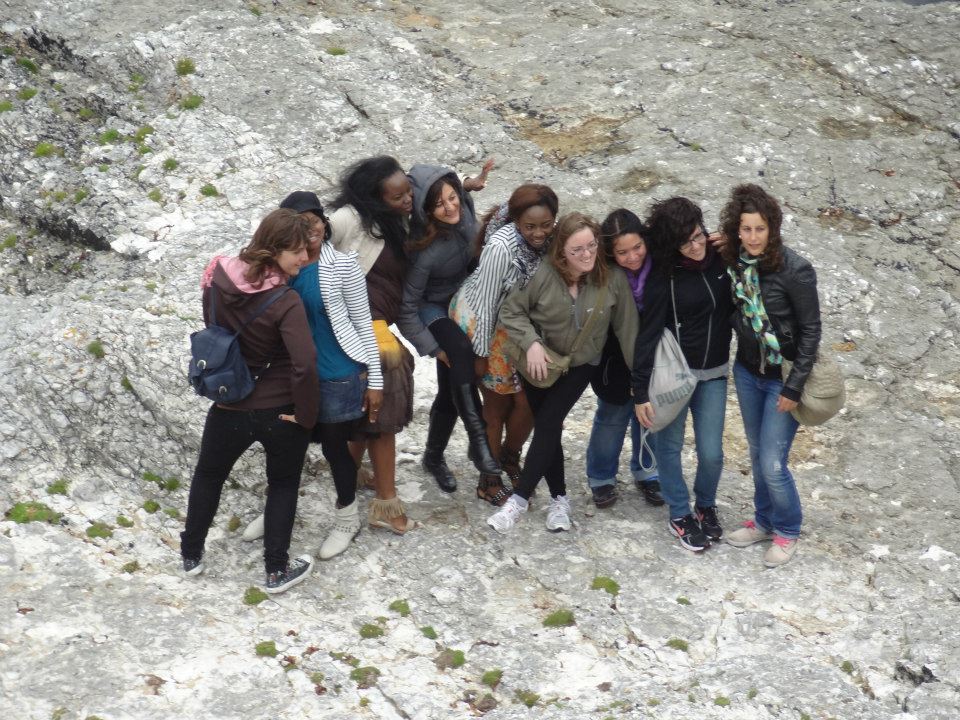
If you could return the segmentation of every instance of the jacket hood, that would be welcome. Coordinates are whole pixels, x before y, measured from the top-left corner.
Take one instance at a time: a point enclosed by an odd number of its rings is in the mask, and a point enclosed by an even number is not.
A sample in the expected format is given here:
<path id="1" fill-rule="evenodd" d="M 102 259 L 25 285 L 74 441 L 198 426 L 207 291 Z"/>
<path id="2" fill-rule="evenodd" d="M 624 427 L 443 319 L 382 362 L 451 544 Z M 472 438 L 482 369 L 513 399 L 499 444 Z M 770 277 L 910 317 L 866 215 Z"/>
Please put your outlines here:
<path id="1" fill-rule="evenodd" d="M 248 265 L 237 257 L 217 256 L 208 264 L 201 280 L 201 288 L 205 289 L 215 285 L 221 292 L 227 302 L 243 301 L 249 295 L 265 292 L 284 284 L 285 279 L 280 273 L 275 271 L 267 274 L 262 283 L 256 287 L 243 277 Z"/>
<path id="2" fill-rule="evenodd" d="M 469 194 L 463 189 L 462 184 L 455 171 L 450 167 L 439 165 L 415 164 L 408 174 L 414 192 L 412 217 L 416 224 L 422 228 L 426 225 L 427 217 L 423 207 L 427 193 L 432 185 L 438 180 L 447 176 L 451 176 L 452 183 L 457 189 L 460 197 L 461 209 L 461 219 L 457 226 L 458 230 L 465 229 L 471 234 L 476 224 L 476 219 L 473 201 Z"/>

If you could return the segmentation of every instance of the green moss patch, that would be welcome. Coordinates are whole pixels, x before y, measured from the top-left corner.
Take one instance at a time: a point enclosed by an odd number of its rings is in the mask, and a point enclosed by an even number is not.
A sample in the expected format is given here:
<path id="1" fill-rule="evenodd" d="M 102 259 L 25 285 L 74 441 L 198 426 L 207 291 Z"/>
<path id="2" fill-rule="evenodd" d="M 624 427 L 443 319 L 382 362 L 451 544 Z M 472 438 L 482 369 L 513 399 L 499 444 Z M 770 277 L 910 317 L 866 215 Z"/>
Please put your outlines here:
<path id="1" fill-rule="evenodd" d="M 619 584 L 611 578 L 603 576 L 596 576 L 591 585 L 591 589 L 596 590 L 602 590 L 613 596 L 618 595 L 620 588 Z"/>
<path id="2" fill-rule="evenodd" d="M 427 638 L 431 640 L 438 640 L 438 634 L 432 626 L 425 626 L 420 628 L 422 634 Z"/>
<path id="3" fill-rule="evenodd" d="M 545 618 L 542 623 L 544 627 L 563 627 L 575 625 L 575 620 L 573 612 L 567 609 L 561 609 L 552 613 Z"/>
<path id="4" fill-rule="evenodd" d="M 179 58 L 175 64 L 175 70 L 178 76 L 186 76 L 195 73 L 196 69 L 194 61 L 190 58 Z"/>
<path id="5" fill-rule="evenodd" d="M 38 502 L 29 501 L 16 504 L 5 513 L 6 518 L 18 523 L 39 522 L 43 522 L 54 523 L 59 521 L 60 515 L 45 505 Z"/>
<path id="6" fill-rule="evenodd" d="M 495 689 L 502 679 L 503 673 L 502 669 L 492 669 L 485 672 L 481 677 L 481 683 L 488 686 L 492 689 Z"/>
<path id="7" fill-rule="evenodd" d="M 259 588 L 251 586 L 245 592 L 243 598 L 244 604 L 254 606 L 268 599 L 268 595 Z"/>
<path id="8" fill-rule="evenodd" d="M 463 666 L 466 661 L 464 651 L 446 648 L 435 658 L 434 662 L 438 669 L 458 668 Z"/>
<path id="9" fill-rule="evenodd" d="M 350 678 L 357 684 L 358 688 L 363 689 L 373 687 L 377 682 L 381 672 L 378 668 L 371 666 L 355 667 L 350 673 Z"/>
<path id="10" fill-rule="evenodd" d="M 371 639 L 380 637 L 385 634 L 385 630 L 379 625 L 367 623 L 361 626 L 359 632 L 360 636 L 365 639 Z"/>
<path id="11" fill-rule="evenodd" d="M 111 527 L 101 522 L 95 522 L 85 529 L 85 534 L 91 538 L 104 538 L 104 539 L 112 537 L 113 531 Z"/>
<path id="12" fill-rule="evenodd" d="M 47 486 L 46 491 L 48 495 L 67 495 L 68 485 L 68 480 L 61 478 Z"/>
<path id="13" fill-rule="evenodd" d="M 666 645 L 671 648 L 684 652 L 689 652 L 689 646 L 687 641 L 677 638 L 672 638 L 667 641 Z"/>
<path id="14" fill-rule="evenodd" d="M 257 656 L 266 657 L 275 657 L 278 653 L 276 646 L 274 641 L 265 641 L 258 643 L 255 647 L 255 652 Z"/>
<path id="15" fill-rule="evenodd" d="M 408 616 L 410 613 L 410 609 L 407 600 L 403 599 L 397 599 L 390 603 L 388 609 L 404 617 Z"/>
<path id="16" fill-rule="evenodd" d="M 194 110 L 200 107 L 203 102 L 203 97 L 196 94 L 191 94 L 181 100 L 180 104 L 180 108 L 186 110 Z"/>

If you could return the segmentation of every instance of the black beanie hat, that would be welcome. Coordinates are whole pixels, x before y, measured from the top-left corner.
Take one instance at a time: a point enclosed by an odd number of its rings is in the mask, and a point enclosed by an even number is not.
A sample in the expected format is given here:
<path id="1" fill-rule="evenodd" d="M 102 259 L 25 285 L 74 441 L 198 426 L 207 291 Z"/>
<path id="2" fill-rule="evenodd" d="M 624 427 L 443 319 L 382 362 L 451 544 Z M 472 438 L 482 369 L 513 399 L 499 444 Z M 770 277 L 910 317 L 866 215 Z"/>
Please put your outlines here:
<path id="1" fill-rule="evenodd" d="M 311 212 L 320 218 L 324 223 L 326 229 L 324 239 L 327 240 L 331 237 L 332 232 L 330 224 L 324 213 L 323 207 L 315 193 L 304 191 L 295 191 L 287 196 L 280 204 L 279 208 L 292 209 L 298 213 Z"/>

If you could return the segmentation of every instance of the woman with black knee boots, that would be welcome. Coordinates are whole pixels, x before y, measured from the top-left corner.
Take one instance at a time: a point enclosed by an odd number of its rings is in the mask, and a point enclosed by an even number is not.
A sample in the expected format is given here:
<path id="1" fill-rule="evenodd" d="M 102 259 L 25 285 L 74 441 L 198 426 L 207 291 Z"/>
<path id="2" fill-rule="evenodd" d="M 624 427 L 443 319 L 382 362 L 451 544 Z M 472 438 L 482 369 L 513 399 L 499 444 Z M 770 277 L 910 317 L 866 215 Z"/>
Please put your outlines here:
<path id="1" fill-rule="evenodd" d="M 398 326 L 401 332 L 415 347 L 421 356 L 428 355 L 437 359 L 438 392 L 431 408 L 428 436 L 422 463 L 444 492 L 454 492 L 457 486 L 456 479 L 444 461 L 444 452 L 458 417 L 462 420 L 469 439 L 469 456 L 480 473 L 500 476 L 500 468 L 490 451 L 478 393 L 474 380 L 474 356 L 471 342 L 457 324 L 447 316 L 449 302 L 467 276 L 473 259 L 477 222 L 473 204 L 455 173 L 448 167 L 418 164 L 412 167 L 409 174 L 414 193 L 414 205 L 411 225 L 410 266 L 407 274 Z"/>

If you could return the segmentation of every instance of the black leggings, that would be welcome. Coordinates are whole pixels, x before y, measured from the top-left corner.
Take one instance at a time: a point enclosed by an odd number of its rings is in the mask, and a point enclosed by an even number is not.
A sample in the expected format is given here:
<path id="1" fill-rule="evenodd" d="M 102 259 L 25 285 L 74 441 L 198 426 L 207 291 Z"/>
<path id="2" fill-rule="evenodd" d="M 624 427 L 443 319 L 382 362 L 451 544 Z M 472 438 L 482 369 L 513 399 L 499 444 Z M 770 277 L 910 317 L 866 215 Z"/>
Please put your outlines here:
<path id="1" fill-rule="evenodd" d="M 552 498 L 566 494 L 564 456 L 561 440 L 564 420 L 585 390 L 595 369 L 590 365 L 581 365 L 572 368 L 548 388 L 538 388 L 523 380 L 524 391 L 534 416 L 534 430 L 521 473 L 519 486 L 515 490 L 515 494 L 527 501 L 541 478 L 545 478 Z"/>
<path id="2" fill-rule="evenodd" d="M 356 426 L 356 420 L 335 423 L 318 423 L 313 430 L 313 441 L 321 443 L 323 455 L 329 464 L 337 496 L 337 506 L 343 508 L 353 503 L 356 497 L 356 484 L 357 466 L 349 452 L 348 442 Z"/>
<path id="3" fill-rule="evenodd" d="M 293 413 L 293 405 L 263 410 L 229 410 L 212 405 L 208 412 L 202 438 L 199 456 L 190 487 L 185 528 L 181 535 L 181 553 L 183 557 L 199 558 L 203 555 L 206 536 L 217 512 L 223 486 L 235 462 L 254 442 L 260 442 L 266 452 L 267 498 L 264 513 L 264 560 L 267 574 L 286 568 L 298 497 L 299 484 L 310 433 L 300 425 L 278 419 L 279 414 Z"/>
<path id="4" fill-rule="evenodd" d="M 472 384 L 474 379 L 474 354 L 470 340 L 457 324 L 449 318 L 440 318 L 429 325 L 429 330 L 450 361 L 450 367 L 438 360 L 437 369 L 438 392 L 433 406 L 438 412 L 456 416 L 457 412 L 452 400 L 451 387 Z"/>

